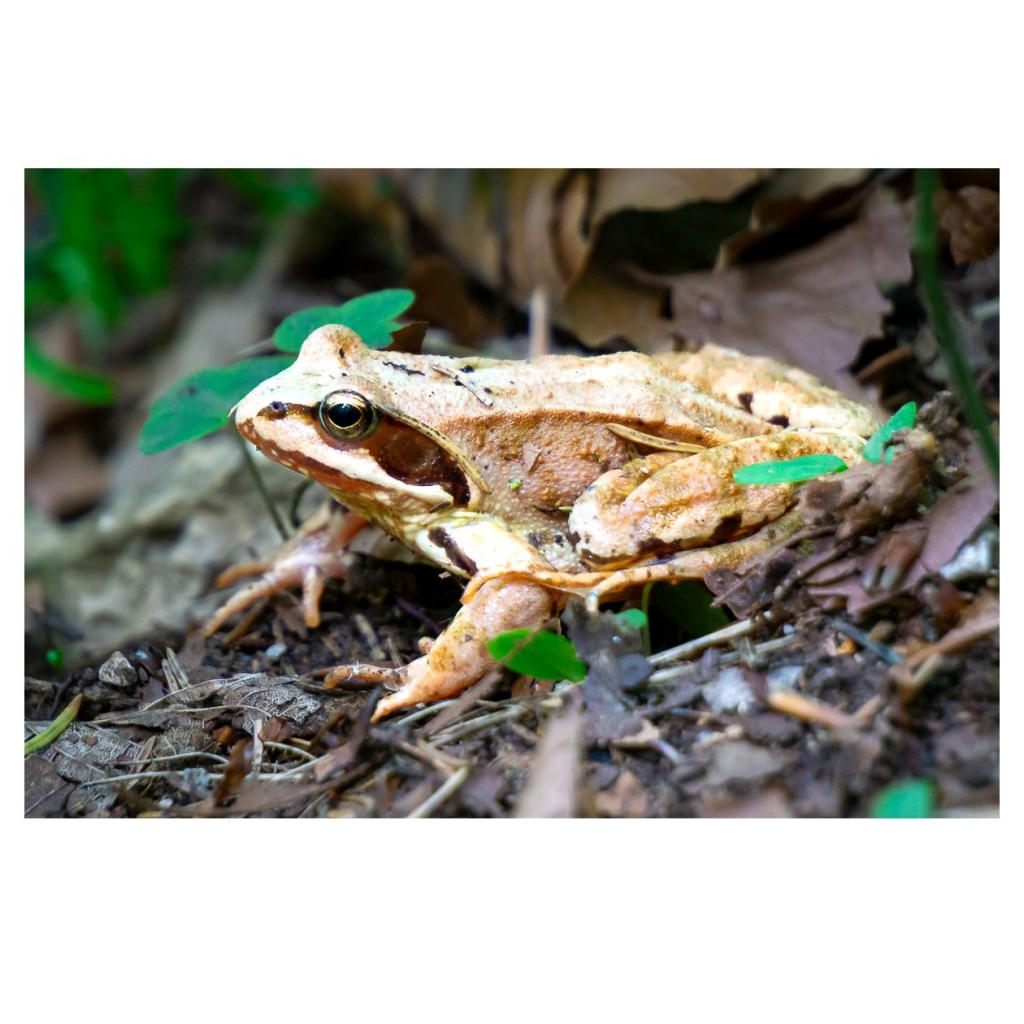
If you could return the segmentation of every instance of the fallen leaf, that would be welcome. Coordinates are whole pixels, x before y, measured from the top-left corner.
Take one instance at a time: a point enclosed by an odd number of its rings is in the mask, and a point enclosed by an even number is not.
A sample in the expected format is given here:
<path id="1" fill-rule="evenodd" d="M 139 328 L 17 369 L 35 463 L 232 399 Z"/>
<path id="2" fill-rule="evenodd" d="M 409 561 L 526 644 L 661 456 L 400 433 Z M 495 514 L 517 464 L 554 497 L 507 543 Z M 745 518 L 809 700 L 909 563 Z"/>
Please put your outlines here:
<path id="1" fill-rule="evenodd" d="M 596 812 L 600 815 L 613 818 L 642 818 L 647 816 L 649 808 L 646 792 L 634 773 L 624 769 L 620 772 L 612 786 L 605 790 L 596 794 L 593 801 Z"/>
<path id="2" fill-rule="evenodd" d="M 562 714 L 549 723 L 541 735 L 525 786 L 520 794 L 515 813 L 516 818 L 557 818 L 578 816 L 580 805 L 582 730 L 583 723 L 580 690 L 576 687 L 568 693 Z"/>
<path id="3" fill-rule="evenodd" d="M 864 555 L 846 559 L 808 577 L 811 595 L 819 602 L 835 597 L 844 598 L 848 612 L 855 620 L 872 608 L 910 590 L 929 574 L 938 573 L 971 537 L 992 511 L 998 499 L 998 489 L 989 476 L 980 475 L 960 481 L 926 512 L 919 525 L 926 533 L 924 543 L 915 561 L 907 569 L 900 583 L 888 591 L 865 590 L 862 580 L 866 560 Z M 883 575 L 885 570 L 874 565 L 871 578 Z"/>
<path id="4" fill-rule="evenodd" d="M 999 600 L 995 594 L 988 590 L 980 592 L 973 604 L 968 607 L 959 625 L 936 642 L 919 649 L 907 657 L 906 664 L 911 669 L 922 664 L 929 658 L 936 654 L 947 654 L 966 647 L 998 630 L 999 626 Z"/>
<path id="5" fill-rule="evenodd" d="M 712 748 L 710 763 L 707 770 L 707 781 L 710 786 L 718 786 L 733 782 L 755 782 L 768 778 L 781 772 L 790 759 L 777 751 L 771 751 L 744 740 L 738 740 L 719 744 Z"/>
<path id="6" fill-rule="evenodd" d="M 999 193 L 986 188 L 975 186 L 966 186 L 953 193 L 949 199 L 940 221 L 941 230 L 949 237 L 950 251 L 956 265 L 987 259 L 999 248 Z"/>
<path id="7" fill-rule="evenodd" d="M 637 733 L 642 729 L 644 721 L 625 699 L 624 692 L 650 673 L 650 667 L 642 656 L 643 643 L 640 631 L 624 623 L 611 612 L 589 614 L 581 601 L 572 601 L 564 614 L 564 619 L 578 657 L 587 664 L 587 672 L 581 687 L 586 709 L 586 736 L 588 744 L 603 745 Z"/>
<path id="8" fill-rule="evenodd" d="M 816 243 L 778 259 L 730 267 L 718 272 L 689 273 L 672 278 L 648 276 L 646 281 L 670 286 L 670 328 L 674 337 L 691 342 L 711 342 L 755 354 L 765 354 L 803 369 L 846 394 L 868 401 L 869 393 L 846 372 L 866 338 L 881 336 L 883 318 L 892 305 L 879 288 L 880 282 L 908 282 L 911 277 L 907 210 L 894 202 L 870 205 L 858 220 Z"/>
<path id="9" fill-rule="evenodd" d="M 785 791 L 776 785 L 767 788 L 751 797 L 721 799 L 720 794 L 706 791 L 701 794 L 702 799 L 701 816 L 717 818 L 790 818 L 794 816 L 793 811 Z"/>
<path id="10" fill-rule="evenodd" d="M 864 183 L 871 173 L 863 169 L 812 168 L 781 170 L 766 182 L 751 211 L 749 227 L 722 242 L 716 267 L 720 268 L 736 262 L 755 247 L 812 216 L 828 214 L 831 220 L 837 216 L 837 207 L 843 208 L 859 202 L 865 190 Z"/>
<path id="11" fill-rule="evenodd" d="M 208 799 L 212 807 L 222 807 L 237 794 L 242 784 L 251 770 L 253 761 L 253 745 L 251 741 L 241 738 L 232 748 L 228 764 L 224 767 L 223 774 L 214 791 Z"/>

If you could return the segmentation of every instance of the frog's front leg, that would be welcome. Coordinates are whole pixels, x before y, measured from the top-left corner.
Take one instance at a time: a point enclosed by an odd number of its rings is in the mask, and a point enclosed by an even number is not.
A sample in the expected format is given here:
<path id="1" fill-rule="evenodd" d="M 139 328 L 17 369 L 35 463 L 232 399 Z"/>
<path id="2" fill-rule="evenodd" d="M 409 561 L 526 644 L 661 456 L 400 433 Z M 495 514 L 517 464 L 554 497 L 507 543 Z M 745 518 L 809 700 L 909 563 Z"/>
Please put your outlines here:
<path id="1" fill-rule="evenodd" d="M 210 636 L 234 615 L 248 608 L 261 598 L 298 586 L 302 587 L 302 602 L 305 622 L 311 629 L 320 624 L 319 605 L 328 578 L 344 578 L 351 559 L 344 547 L 367 525 L 367 520 L 353 512 L 345 512 L 333 503 L 328 503 L 315 512 L 303 524 L 298 533 L 267 559 L 239 563 L 224 571 L 215 582 L 218 587 L 225 587 L 247 576 L 259 576 L 256 580 L 241 589 L 222 605 L 204 625 L 204 634 Z"/>
<path id="2" fill-rule="evenodd" d="M 457 695 L 479 680 L 497 664 L 487 649 L 487 642 L 497 634 L 512 629 L 541 627 L 555 611 L 555 597 L 549 589 L 526 580 L 509 581 L 498 579 L 484 584 L 431 646 L 428 653 L 398 670 L 357 665 L 337 667 L 327 678 L 326 685 L 331 686 L 344 680 L 359 679 L 370 682 L 401 683 L 401 689 L 381 700 L 373 717 L 374 722 L 398 710 L 420 703 L 436 701 Z"/>
<path id="3" fill-rule="evenodd" d="M 541 627 L 553 614 L 559 599 L 549 589 L 528 579 L 531 572 L 551 570 L 551 566 L 532 546 L 485 517 L 434 521 L 417 539 L 417 547 L 431 559 L 462 574 L 470 572 L 477 576 L 500 570 L 517 573 L 516 579 L 494 579 L 480 586 L 430 648 L 427 654 L 398 669 L 359 665 L 337 667 L 326 679 L 327 687 L 353 678 L 375 683 L 398 683 L 402 688 L 380 701 L 374 716 L 375 721 L 402 708 L 457 695 L 479 680 L 497 664 L 487 649 L 487 644 L 496 634 L 513 629 Z"/>

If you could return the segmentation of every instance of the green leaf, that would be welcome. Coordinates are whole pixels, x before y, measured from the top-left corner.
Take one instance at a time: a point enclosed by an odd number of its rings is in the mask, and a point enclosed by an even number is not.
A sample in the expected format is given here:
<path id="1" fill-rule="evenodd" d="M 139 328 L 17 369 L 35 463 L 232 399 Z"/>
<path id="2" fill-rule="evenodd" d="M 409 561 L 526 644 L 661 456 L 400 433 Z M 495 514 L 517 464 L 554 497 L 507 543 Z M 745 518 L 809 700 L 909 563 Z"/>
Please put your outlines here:
<path id="1" fill-rule="evenodd" d="M 50 389 L 70 394 L 87 403 L 98 405 L 109 405 L 114 401 L 115 394 L 112 382 L 105 376 L 52 359 L 41 351 L 30 336 L 25 337 L 25 370 Z"/>
<path id="2" fill-rule="evenodd" d="M 906 779 L 892 784 L 881 791 L 871 804 L 870 816 L 874 818 L 927 818 L 933 815 L 935 804 L 935 788 L 933 783 L 924 779 Z"/>
<path id="3" fill-rule="evenodd" d="M 644 628 L 648 623 L 648 616 L 640 609 L 636 608 L 632 608 L 616 613 L 615 617 L 629 627 L 639 630 Z"/>
<path id="4" fill-rule="evenodd" d="M 714 596 L 700 580 L 684 580 L 673 584 L 662 582 L 653 585 L 652 602 L 655 607 L 689 636 L 695 639 L 722 628 L 730 623 L 730 618 L 722 608 L 713 606 Z"/>
<path id="5" fill-rule="evenodd" d="M 508 657 L 507 665 L 514 671 L 537 678 L 555 680 L 568 679 L 574 682 L 581 682 L 586 674 L 586 665 L 577 658 L 572 643 L 565 637 L 546 631 L 538 632 L 526 628 L 502 632 L 488 642 L 488 652 L 499 662 Z M 513 656 L 507 657 L 530 633 L 534 634 Z"/>
<path id="6" fill-rule="evenodd" d="M 743 485 L 766 485 L 802 482 L 823 475 L 847 469 L 847 465 L 841 458 L 832 454 L 813 454 L 790 460 L 757 463 L 741 467 L 733 472 L 733 478 L 736 483 Z"/>
<path id="7" fill-rule="evenodd" d="M 325 324 L 342 324 L 355 331 L 369 348 L 382 348 L 391 342 L 391 334 L 400 327 L 396 320 L 414 301 L 415 294 L 407 289 L 387 289 L 357 297 L 340 306 L 321 306 L 298 311 L 285 319 L 274 332 L 273 340 L 278 349 L 288 352 L 298 352 L 308 335 Z"/>
<path id="8" fill-rule="evenodd" d="M 142 429 L 139 445 L 143 454 L 154 454 L 212 433 L 227 422 L 231 408 L 256 386 L 283 370 L 295 360 L 290 356 L 269 356 L 251 359 L 226 367 L 203 369 L 179 381 L 156 400 Z"/>
<path id="9" fill-rule="evenodd" d="M 867 460 L 878 463 L 881 459 L 884 447 L 899 430 L 912 427 L 916 417 L 917 407 L 915 402 L 909 402 L 904 405 L 868 439 L 862 451 L 863 457 Z"/>

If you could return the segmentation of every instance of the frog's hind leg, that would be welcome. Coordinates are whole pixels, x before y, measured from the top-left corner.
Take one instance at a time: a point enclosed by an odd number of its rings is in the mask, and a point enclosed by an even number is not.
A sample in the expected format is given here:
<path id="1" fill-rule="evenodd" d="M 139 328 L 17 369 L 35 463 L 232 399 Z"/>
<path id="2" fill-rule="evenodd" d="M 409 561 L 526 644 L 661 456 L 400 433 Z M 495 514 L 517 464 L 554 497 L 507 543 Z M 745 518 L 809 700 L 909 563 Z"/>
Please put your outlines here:
<path id="1" fill-rule="evenodd" d="M 793 536 L 806 526 L 802 517 L 795 508 L 749 537 L 710 547 L 682 551 L 672 557 L 650 564 L 615 570 L 573 574 L 553 571 L 533 571 L 528 574 L 531 580 L 557 591 L 599 601 L 611 599 L 648 584 L 659 582 L 677 582 L 689 579 L 701 579 L 712 570 L 720 568 L 735 568 L 747 560 L 765 552 Z M 482 573 L 470 582 L 463 599 L 472 599 L 480 587 L 498 579 L 515 579 L 520 575 L 516 570 L 498 570 L 491 573 Z"/>
<path id="2" fill-rule="evenodd" d="M 615 570 L 692 549 L 714 551 L 721 564 L 723 544 L 741 539 L 780 518 L 795 504 L 797 483 L 746 486 L 735 482 L 734 471 L 755 463 L 789 460 L 811 454 L 834 453 L 849 465 L 861 461 L 862 438 L 834 431 L 788 431 L 740 439 L 686 456 L 664 451 L 638 458 L 599 477 L 575 502 L 567 526 L 583 562 L 597 570 Z"/>
<path id="3" fill-rule="evenodd" d="M 487 649 L 487 642 L 497 634 L 511 629 L 538 628 L 550 618 L 555 609 L 557 598 L 550 589 L 527 580 L 503 580 L 491 580 L 479 588 L 472 601 L 465 605 L 433 644 L 428 653 L 400 669 L 355 665 L 336 668 L 325 680 L 328 687 L 353 679 L 374 683 L 401 682 L 401 689 L 381 700 L 372 719 L 376 721 L 396 711 L 419 703 L 436 701 L 457 695 L 475 683 L 497 666 Z"/>
<path id="4" fill-rule="evenodd" d="M 238 563 L 223 572 L 215 583 L 219 587 L 228 586 L 242 578 L 255 575 L 260 577 L 236 593 L 209 618 L 203 627 L 205 635 L 210 636 L 234 615 L 248 608 L 260 599 L 293 587 L 301 586 L 304 618 L 308 627 L 315 628 L 320 622 L 319 604 L 328 578 L 344 578 L 352 558 L 344 548 L 367 524 L 366 520 L 354 513 L 342 511 L 335 506 L 325 505 L 308 519 L 293 538 L 287 542 L 272 556 L 263 560 Z"/>

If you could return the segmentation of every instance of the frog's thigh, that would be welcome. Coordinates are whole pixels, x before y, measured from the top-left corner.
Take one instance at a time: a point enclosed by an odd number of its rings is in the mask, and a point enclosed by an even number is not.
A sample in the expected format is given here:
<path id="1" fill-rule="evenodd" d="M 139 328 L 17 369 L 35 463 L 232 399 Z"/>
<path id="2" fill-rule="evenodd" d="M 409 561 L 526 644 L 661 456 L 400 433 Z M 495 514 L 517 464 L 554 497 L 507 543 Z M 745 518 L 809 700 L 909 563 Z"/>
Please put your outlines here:
<path id="1" fill-rule="evenodd" d="M 506 630 L 539 627 L 554 613 L 555 596 L 544 587 L 525 580 L 508 581 L 494 580 L 483 585 L 468 604 L 464 606 L 432 646 L 428 654 L 412 662 L 402 670 L 403 686 L 399 691 L 382 699 L 373 718 L 377 720 L 397 710 L 423 702 L 436 701 L 459 694 L 483 677 L 496 663 L 487 650 L 487 642 L 495 635 Z"/>
<path id="2" fill-rule="evenodd" d="M 829 433 L 788 431 L 779 434 L 737 440 L 691 456 L 657 453 L 635 460 L 600 477 L 575 503 L 568 525 L 582 558 L 593 567 L 615 567 L 685 549 L 711 547 L 742 537 L 783 515 L 793 504 L 796 484 L 742 486 L 733 482 L 732 471 L 751 463 L 789 459 L 808 454 L 835 451 L 850 463 L 858 461 L 860 441 Z"/>

